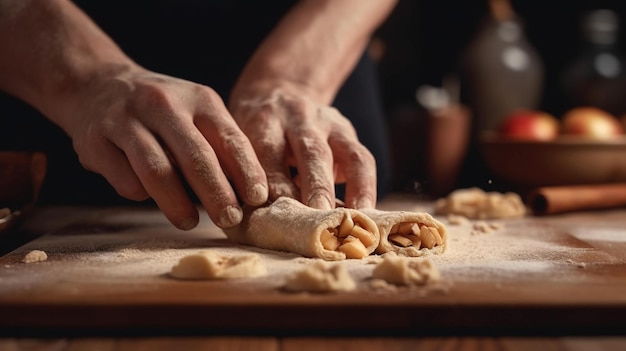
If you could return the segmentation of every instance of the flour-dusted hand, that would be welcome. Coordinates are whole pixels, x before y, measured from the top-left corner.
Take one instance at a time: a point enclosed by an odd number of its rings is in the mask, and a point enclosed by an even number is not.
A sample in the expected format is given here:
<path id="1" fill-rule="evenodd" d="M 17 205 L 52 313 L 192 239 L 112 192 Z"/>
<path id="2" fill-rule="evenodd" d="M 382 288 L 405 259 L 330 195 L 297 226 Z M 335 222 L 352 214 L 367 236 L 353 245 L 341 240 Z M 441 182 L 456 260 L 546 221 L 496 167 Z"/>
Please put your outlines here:
<path id="1" fill-rule="evenodd" d="M 396 0 L 302 0 L 290 9 L 257 49 L 245 66 L 230 96 L 229 105 L 230 111 L 250 140 L 267 174 L 270 188 L 270 198 L 275 199 L 282 195 L 293 197 L 314 208 L 327 209 L 334 207 L 335 199 L 334 184 L 346 182 L 345 204 L 352 208 L 369 208 L 375 206 L 377 196 L 376 181 L 376 163 L 371 153 L 359 142 L 354 128 L 347 118 L 331 106 L 337 92 L 362 55 L 373 32 L 395 5 Z M 296 167 L 298 187 L 292 182 L 289 166 Z"/>
<path id="2" fill-rule="evenodd" d="M 265 175 L 248 140 L 231 117 L 220 97 L 210 88 L 187 81 L 139 69 L 134 69 L 92 83 L 80 94 L 80 102 L 61 124 L 71 137 L 80 161 L 85 168 L 103 175 L 119 194 L 130 199 L 139 200 L 151 197 L 177 227 L 188 229 L 197 225 L 197 212 L 183 185 L 183 178 L 187 181 L 216 224 L 222 227 L 229 227 L 239 223 L 241 215 L 236 193 L 248 204 L 259 205 L 267 201 L 268 189 Z M 229 178 L 235 186 L 236 192 L 230 185 Z"/>
<path id="3" fill-rule="evenodd" d="M 236 194 L 247 204 L 259 205 L 283 195 L 299 198 L 304 203 L 319 209 L 331 209 L 335 204 L 334 183 L 346 182 L 346 203 L 348 207 L 363 208 L 376 206 L 376 167 L 372 155 L 358 140 L 353 127 L 344 116 L 330 106 L 338 90 L 364 51 L 373 32 L 391 11 L 397 0 L 303 0 L 294 5 L 263 41 L 245 66 L 229 97 L 230 113 L 216 92 L 206 86 L 148 71 L 133 61 L 81 10 L 70 0 L 0 0 L 0 88 L 35 107 L 68 134 L 84 167 L 103 175 L 122 196 L 138 200 L 151 197 L 176 227 L 190 229 L 198 223 L 198 214 L 186 191 L 185 181 L 198 197 L 215 223 L 222 227 L 233 227 L 242 220 L 242 212 Z M 211 45 L 212 33 L 200 33 L 204 45 Z M 289 164 L 298 171 L 297 179 L 291 179 Z M 194 52 L 180 52 L 182 58 Z"/>
<path id="4" fill-rule="evenodd" d="M 214 222 L 221 227 L 230 227 L 240 223 L 242 216 L 236 193 L 249 205 L 258 205 L 267 201 L 268 189 L 266 177 L 249 141 L 236 124 L 219 96 L 211 88 L 146 70 L 135 63 L 73 3 L 67 0 L 0 0 L 0 88 L 31 104 L 64 130 L 72 139 L 74 147 L 84 167 L 103 175 L 122 196 L 137 200 L 153 198 L 171 222 L 179 228 L 190 229 L 198 223 L 198 213 L 183 185 L 185 180 L 202 203 Z"/>
<path id="5" fill-rule="evenodd" d="M 373 206 L 376 198 L 376 167 L 374 157 L 359 141 L 352 125 L 337 109 L 319 104 L 308 98 L 301 92 L 281 89 L 268 92 L 263 91 L 250 95 L 257 98 L 246 100 L 239 100 L 232 110 L 235 118 L 252 143 L 266 172 L 270 188 L 270 198 L 275 199 L 281 196 L 293 197 L 312 207 L 320 209 L 334 208 L 335 198 L 334 184 L 346 182 L 346 203 L 348 207 L 365 208 Z M 292 168 L 296 170 L 296 177 L 292 180 L 291 173 Z"/>

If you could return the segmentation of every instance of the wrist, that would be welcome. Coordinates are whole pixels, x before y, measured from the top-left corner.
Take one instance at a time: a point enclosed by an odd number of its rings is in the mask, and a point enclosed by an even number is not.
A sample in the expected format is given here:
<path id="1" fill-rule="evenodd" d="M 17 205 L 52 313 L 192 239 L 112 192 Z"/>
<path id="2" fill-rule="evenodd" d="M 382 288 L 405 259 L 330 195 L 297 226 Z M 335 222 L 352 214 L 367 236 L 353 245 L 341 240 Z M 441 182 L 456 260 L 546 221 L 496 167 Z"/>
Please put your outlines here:
<path id="1" fill-rule="evenodd" d="M 71 128 L 83 113 L 81 112 L 89 109 L 89 104 L 94 104 L 99 95 L 98 91 L 102 91 L 109 85 L 116 81 L 123 81 L 134 72 L 144 69 L 131 62 L 110 62 L 96 65 L 88 69 L 78 70 L 47 83 L 47 89 L 41 90 L 37 101 L 33 103 L 40 111 L 69 134 Z"/>
<path id="2" fill-rule="evenodd" d="M 332 100 L 332 94 L 325 93 L 322 89 L 312 86 L 306 82 L 284 78 L 261 78 L 254 80 L 240 80 L 236 85 L 232 91 L 229 98 L 229 107 L 233 112 L 242 104 L 246 104 L 252 101 L 277 99 L 287 96 L 298 96 L 304 98 L 309 99 L 318 103 L 328 105 Z"/>

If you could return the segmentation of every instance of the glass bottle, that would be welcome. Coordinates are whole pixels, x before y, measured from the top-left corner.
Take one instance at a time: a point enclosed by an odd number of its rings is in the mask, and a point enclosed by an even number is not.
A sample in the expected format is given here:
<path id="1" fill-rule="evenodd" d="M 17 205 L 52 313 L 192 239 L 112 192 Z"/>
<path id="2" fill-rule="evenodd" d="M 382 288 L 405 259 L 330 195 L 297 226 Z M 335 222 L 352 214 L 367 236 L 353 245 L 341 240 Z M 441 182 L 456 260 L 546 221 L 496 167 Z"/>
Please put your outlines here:
<path id="1" fill-rule="evenodd" d="M 490 13 L 483 23 L 462 54 L 460 66 L 462 78 L 463 98 L 471 108 L 475 119 L 474 131 L 494 130 L 509 113 L 516 109 L 537 109 L 541 101 L 543 85 L 543 64 L 537 52 L 526 38 L 521 21 L 516 14 L 507 0 L 489 0 Z"/>
<path id="2" fill-rule="evenodd" d="M 588 12 L 582 20 L 582 35 L 583 45 L 580 52 L 567 66 L 563 73 L 561 81 L 565 107 L 567 109 L 578 106 L 593 106 L 601 108 L 616 115 L 626 112 L 626 61 L 618 46 L 619 18 L 613 10 L 601 9 Z"/>

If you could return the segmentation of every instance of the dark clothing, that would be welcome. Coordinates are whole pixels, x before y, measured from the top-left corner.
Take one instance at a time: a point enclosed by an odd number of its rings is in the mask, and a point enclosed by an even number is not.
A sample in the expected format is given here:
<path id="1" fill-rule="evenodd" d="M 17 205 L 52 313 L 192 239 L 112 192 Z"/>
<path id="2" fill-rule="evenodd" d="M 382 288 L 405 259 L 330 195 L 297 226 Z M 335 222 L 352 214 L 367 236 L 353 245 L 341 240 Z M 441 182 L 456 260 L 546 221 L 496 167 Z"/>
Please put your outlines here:
<path id="1" fill-rule="evenodd" d="M 242 0 L 220 1 L 171 0 L 99 1 L 81 0 L 76 2 L 134 60 L 148 69 L 210 86 L 226 100 L 239 73 L 259 43 L 292 5 L 294 1 L 248 1 Z M 0 114 L 3 124 L 0 130 L 0 150 L 45 150 L 49 160 L 48 174 L 40 196 L 40 202 L 50 204 L 97 204 L 126 203 L 101 176 L 82 169 L 72 148 L 70 139 L 58 128 L 29 106 L 5 94 L 0 94 Z M 334 105 L 353 122 L 360 139 L 376 157 L 378 168 L 379 196 L 389 190 L 390 173 L 386 127 L 378 89 L 378 80 L 373 62 L 365 54 L 337 95 Z"/>

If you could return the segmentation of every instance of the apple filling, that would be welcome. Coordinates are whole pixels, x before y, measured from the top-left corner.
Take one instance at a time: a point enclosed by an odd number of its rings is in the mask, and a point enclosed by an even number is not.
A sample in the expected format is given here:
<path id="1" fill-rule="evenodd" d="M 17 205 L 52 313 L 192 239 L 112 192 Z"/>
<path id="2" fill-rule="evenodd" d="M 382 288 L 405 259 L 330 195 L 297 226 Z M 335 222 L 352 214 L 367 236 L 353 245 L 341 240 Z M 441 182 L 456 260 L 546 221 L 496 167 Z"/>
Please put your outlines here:
<path id="1" fill-rule="evenodd" d="M 366 229 L 358 216 L 353 217 L 347 212 L 339 226 L 325 229 L 321 232 L 320 240 L 324 249 L 331 251 L 343 252 L 348 259 L 359 259 L 370 255 L 367 248 L 375 244 L 376 240 L 375 235 Z"/>
<path id="2" fill-rule="evenodd" d="M 412 222 L 405 222 L 394 225 L 391 229 L 388 238 L 389 242 L 398 247 L 414 247 L 418 249 L 423 248 L 431 249 L 434 247 L 443 245 L 443 239 L 437 228 Z"/>

